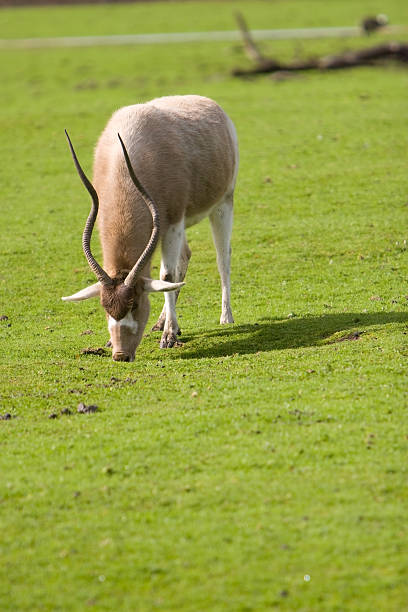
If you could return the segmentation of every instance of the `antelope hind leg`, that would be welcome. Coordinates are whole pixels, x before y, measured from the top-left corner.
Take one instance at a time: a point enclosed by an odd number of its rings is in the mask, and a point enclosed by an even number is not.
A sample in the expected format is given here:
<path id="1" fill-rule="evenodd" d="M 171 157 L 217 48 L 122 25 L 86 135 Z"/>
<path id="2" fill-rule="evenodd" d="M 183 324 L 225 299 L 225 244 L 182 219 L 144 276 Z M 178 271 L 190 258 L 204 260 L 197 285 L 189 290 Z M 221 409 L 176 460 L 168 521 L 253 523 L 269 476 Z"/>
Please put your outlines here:
<path id="1" fill-rule="evenodd" d="M 233 194 L 231 193 L 224 198 L 213 210 L 210 215 L 210 220 L 214 244 L 216 249 L 217 257 L 217 264 L 221 280 L 222 292 L 222 310 L 220 320 L 220 324 L 234 323 L 230 302 L 230 270 L 231 250 L 230 243 L 233 220 Z"/>

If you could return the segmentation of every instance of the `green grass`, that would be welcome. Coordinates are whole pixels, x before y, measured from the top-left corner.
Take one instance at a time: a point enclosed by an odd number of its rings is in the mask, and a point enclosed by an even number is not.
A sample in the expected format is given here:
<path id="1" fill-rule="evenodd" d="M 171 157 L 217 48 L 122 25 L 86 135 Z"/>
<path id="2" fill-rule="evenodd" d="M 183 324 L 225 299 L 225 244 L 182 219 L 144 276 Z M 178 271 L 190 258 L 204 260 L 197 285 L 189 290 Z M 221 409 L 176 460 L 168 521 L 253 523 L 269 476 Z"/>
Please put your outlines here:
<path id="1" fill-rule="evenodd" d="M 47 8 L 2 9 L 0 27 L 0 37 L 4 38 L 65 36 L 146 33 L 159 32 L 182 32 L 236 29 L 235 11 L 244 13 L 252 29 L 303 27 L 321 27 L 358 25 L 364 16 L 384 12 L 384 0 L 334 0 L 329 3 L 324 0 L 289 0 L 211 1 L 192 1 L 187 8 L 185 2 L 159 2 L 153 7 L 148 3 L 138 3 L 125 6 L 120 4 L 53 7 Z M 387 13 L 392 24 L 404 24 L 408 15 L 407 6 L 400 0 L 387 0 Z"/>
<path id="2" fill-rule="evenodd" d="M 251 611 L 402 611 L 408 599 L 407 574 L 408 326 L 407 277 L 408 203 L 406 103 L 408 72 L 400 67 L 369 68 L 326 74 L 308 74 L 277 82 L 266 76 L 250 81 L 229 77 L 232 67 L 248 64 L 238 44 L 205 44 L 63 50 L 1 51 L 0 286 L 0 329 L 1 364 L 0 414 L 10 413 L 13 419 L 0 421 L 0 603 L 1 611 L 98 610 Z M 99 303 L 63 304 L 60 298 L 94 281 L 81 250 L 81 233 L 90 202 L 75 173 L 62 130 L 69 129 L 84 168 L 90 172 L 93 145 L 114 108 L 159 95 L 194 92 L 216 98 L 233 118 L 239 134 L 241 155 L 233 239 L 232 297 L 235 326 L 219 327 L 220 289 L 208 222 L 188 230 L 193 257 L 178 307 L 185 345 L 174 350 L 160 351 L 157 332 L 146 335 L 132 364 L 113 363 L 109 356 L 82 355 L 81 348 L 103 346 L 108 334 Z M 363 15 L 383 10 L 382 2 L 314 2 L 188 3 L 0 10 L 1 37 L 234 29 L 233 10 L 239 5 L 253 28 L 352 25 Z M 367 41 L 329 41 L 303 42 L 303 54 L 335 51 Z M 297 42 L 265 43 L 265 52 L 289 58 L 300 51 Z M 395 0 L 386 7 L 393 24 L 406 21 L 405 1 Z M 86 416 L 75 412 L 79 401 L 97 404 L 101 411 Z M 161 297 L 154 296 L 150 326 L 161 309 Z"/>

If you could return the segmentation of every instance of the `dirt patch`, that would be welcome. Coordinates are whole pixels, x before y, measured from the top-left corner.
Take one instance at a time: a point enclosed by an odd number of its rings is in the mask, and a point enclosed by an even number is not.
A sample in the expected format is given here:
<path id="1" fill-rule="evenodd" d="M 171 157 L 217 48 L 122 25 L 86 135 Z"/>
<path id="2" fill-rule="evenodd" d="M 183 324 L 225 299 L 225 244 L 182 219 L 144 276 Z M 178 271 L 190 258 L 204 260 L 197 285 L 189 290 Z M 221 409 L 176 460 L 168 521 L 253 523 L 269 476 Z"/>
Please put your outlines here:
<path id="1" fill-rule="evenodd" d="M 80 333 L 81 336 L 88 335 L 92 335 L 94 333 L 93 330 L 89 329 L 85 330 Z"/>
<path id="2" fill-rule="evenodd" d="M 87 347 L 89 348 L 85 348 L 81 349 L 81 354 L 84 355 L 92 355 L 105 356 L 107 355 L 107 351 L 102 347 L 93 348 L 91 347 Z"/>
<path id="3" fill-rule="evenodd" d="M 358 340 L 360 339 L 363 332 L 357 331 L 351 333 L 346 336 L 336 339 L 336 342 L 351 341 Z"/>
<path id="4" fill-rule="evenodd" d="M 79 403 L 77 408 L 77 412 L 83 414 L 87 414 L 99 412 L 99 409 L 97 405 L 86 405 L 82 402 L 80 403 Z"/>
<path id="5" fill-rule="evenodd" d="M 344 336 L 338 337 L 328 341 L 327 344 L 332 344 L 344 342 L 349 341 L 355 341 L 361 339 L 361 337 L 364 332 L 360 331 L 354 331 Z"/>

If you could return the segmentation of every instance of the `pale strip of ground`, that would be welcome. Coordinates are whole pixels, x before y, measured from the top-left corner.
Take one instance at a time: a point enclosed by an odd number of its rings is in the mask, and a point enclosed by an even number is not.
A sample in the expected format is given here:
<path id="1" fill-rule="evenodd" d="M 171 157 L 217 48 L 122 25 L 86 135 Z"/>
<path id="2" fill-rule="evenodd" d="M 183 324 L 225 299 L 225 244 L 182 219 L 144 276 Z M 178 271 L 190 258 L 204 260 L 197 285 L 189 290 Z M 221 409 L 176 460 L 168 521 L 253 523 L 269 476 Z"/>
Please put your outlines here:
<path id="1" fill-rule="evenodd" d="M 0 39 L 0 48 L 6 49 L 31 48 L 80 47 L 157 44 L 204 42 L 223 41 L 241 41 L 242 37 L 240 31 L 214 31 L 209 32 L 162 33 L 94 36 L 46 38 Z M 336 38 L 360 36 L 362 32 L 360 27 L 352 26 L 339 27 L 315 28 L 298 29 L 251 30 L 252 37 L 256 40 L 314 39 L 319 38 Z M 392 34 L 406 31 L 405 26 L 389 26 L 382 29 L 383 33 Z"/>

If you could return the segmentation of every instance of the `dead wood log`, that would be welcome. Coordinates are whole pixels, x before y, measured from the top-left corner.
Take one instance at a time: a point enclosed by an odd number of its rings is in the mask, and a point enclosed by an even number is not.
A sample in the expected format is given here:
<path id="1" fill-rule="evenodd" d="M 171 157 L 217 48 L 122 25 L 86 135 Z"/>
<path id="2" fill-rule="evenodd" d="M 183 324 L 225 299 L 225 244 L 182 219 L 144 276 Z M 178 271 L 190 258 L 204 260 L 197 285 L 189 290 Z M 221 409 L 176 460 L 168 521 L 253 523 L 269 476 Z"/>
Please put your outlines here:
<path id="1" fill-rule="evenodd" d="M 249 58 L 259 64 L 263 63 L 265 59 L 255 43 L 249 31 L 245 20 L 241 13 L 237 12 L 236 11 L 235 15 L 237 23 L 241 33 L 245 50 Z"/>
<path id="2" fill-rule="evenodd" d="M 408 44 L 404 43 L 393 42 L 387 42 L 370 47 L 354 51 L 348 51 L 342 54 L 320 58 L 317 63 L 319 69 L 332 69 L 345 68 L 357 66 L 377 64 L 380 60 L 393 59 L 403 63 L 408 63 Z"/>
<path id="3" fill-rule="evenodd" d="M 241 14 L 237 13 L 236 18 L 243 38 L 245 51 L 250 59 L 255 62 L 255 66 L 248 69 L 237 68 L 233 72 L 233 76 L 250 76 L 267 73 L 303 71 L 312 70 L 329 70 L 350 68 L 358 66 L 377 65 L 383 61 L 392 59 L 404 64 L 408 63 L 408 44 L 392 41 L 353 51 L 347 51 L 341 54 L 298 60 L 288 63 L 280 62 L 276 58 L 266 57 L 260 52 L 251 35 Z"/>

